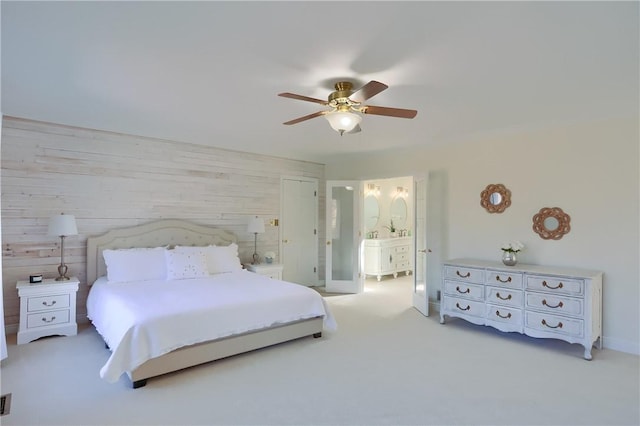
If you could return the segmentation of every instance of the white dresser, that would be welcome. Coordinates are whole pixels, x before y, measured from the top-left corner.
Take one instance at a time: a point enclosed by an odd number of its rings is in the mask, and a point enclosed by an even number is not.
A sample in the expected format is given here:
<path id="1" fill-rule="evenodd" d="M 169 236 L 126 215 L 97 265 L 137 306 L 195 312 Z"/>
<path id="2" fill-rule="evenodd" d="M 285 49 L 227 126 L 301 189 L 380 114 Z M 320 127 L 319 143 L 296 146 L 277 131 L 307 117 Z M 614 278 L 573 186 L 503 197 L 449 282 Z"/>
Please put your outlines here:
<path id="1" fill-rule="evenodd" d="M 76 309 L 76 295 L 79 285 L 78 278 L 73 277 L 66 281 L 56 281 L 52 279 L 46 279 L 41 283 L 31 284 L 27 281 L 19 281 L 16 286 L 20 297 L 20 323 L 17 335 L 17 344 L 24 344 L 44 336 L 59 335 L 73 336 L 77 334 Z"/>
<path id="2" fill-rule="evenodd" d="M 399 272 L 404 272 L 408 275 L 412 269 L 412 260 L 411 251 L 412 237 L 397 237 L 399 238 L 367 239 L 364 242 L 364 271 L 366 275 L 371 275 L 376 276 L 379 282 L 383 275 L 392 275 L 397 278 Z"/>
<path id="3" fill-rule="evenodd" d="M 442 300 L 440 310 L 440 322 L 444 324 L 445 316 L 462 318 L 475 324 L 491 326 L 505 332 L 516 332 L 539 338 L 553 338 L 584 345 L 584 359 L 592 360 L 591 348 L 598 340 L 598 348 L 602 349 L 602 272 L 578 269 L 519 264 L 513 267 L 505 266 L 501 263 L 468 259 L 457 259 L 443 263 Z"/>

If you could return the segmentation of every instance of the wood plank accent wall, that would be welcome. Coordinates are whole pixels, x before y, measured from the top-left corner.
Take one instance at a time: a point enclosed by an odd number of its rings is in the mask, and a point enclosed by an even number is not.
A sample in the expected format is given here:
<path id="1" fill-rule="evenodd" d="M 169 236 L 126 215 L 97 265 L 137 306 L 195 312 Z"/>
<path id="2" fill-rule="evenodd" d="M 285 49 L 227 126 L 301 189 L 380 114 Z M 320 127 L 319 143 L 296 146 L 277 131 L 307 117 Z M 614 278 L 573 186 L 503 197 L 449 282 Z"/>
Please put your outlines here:
<path id="1" fill-rule="evenodd" d="M 69 267 L 69 274 L 78 277 L 81 282 L 77 300 L 78 317 L 86 318 L 86 236 L 102 234 L 110 229 L 136 225 L 160 219 L 178 218 L 229 230 L 238 236 L 241 261 L 249 261 L 253 252 L 253 234 L 246 233 L 246 224 L 249 216 L 256 215 L 265 219 L 265 233 L 259 236 L 259 252 L 272 251 L 278 253 L 278 228 L 269 225 L 269 220 L 280 217 L 280 177 L 284 175 L 318 178 L 319 194 L 319 235 L 324 236 L 324 165 L 314 163 L 240 152 L 186 143 L 79 128 L 4 116 L 2 123 L 1 167 L 2 209 L 2 277 L 6 327 L 10 328 L 19 323 L 19 300 L 15 286 L 17 280 L 27 279 L 30 274 L 41 273 L 47 278 L 57 276 L 57 266 L 60 262 L 59 239 L 46 236 L 49 216 L 62 213 L 75 215 L 80 236 L 65 238 L 65 262 Z M 319 252 L 324 254 L 323 238 L 319 239 Z M 320 271 L 325 271 L 323 263 L 318 265 Z"/>

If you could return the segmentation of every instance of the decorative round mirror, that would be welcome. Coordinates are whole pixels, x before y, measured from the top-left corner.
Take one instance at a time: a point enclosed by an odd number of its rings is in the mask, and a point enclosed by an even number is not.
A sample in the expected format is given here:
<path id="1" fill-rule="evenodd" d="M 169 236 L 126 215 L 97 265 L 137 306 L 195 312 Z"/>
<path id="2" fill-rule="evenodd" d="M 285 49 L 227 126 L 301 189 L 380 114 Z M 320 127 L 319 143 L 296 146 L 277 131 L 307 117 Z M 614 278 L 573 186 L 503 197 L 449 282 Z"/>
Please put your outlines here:
<path id="1" fill-rule="evenodd" d="M 548 239 L 559 240 L 570 231 L 570 216 L 564 212 L 561 208 L 557 207 L 550 208 L 546 207 L 541 209 L 538 213 L 533 216 L 533 229 L 542 239 Z"/>
<path id="2" fill-rule="evenodd" d="M 407 204 L 404 198 L 398 196 L 392 201 L 391 208 L 391 219 L 396 229 L 397 228 L 401 228 L 405 226 L 407 221 Z"/>
<path id="3" fill-rule="evenodd" d="M 376 196 L 372 194 L 365 196 L 364 202 L 364 206 L 365 224 L 366 231 L 374 230 L 378 223 L 380 210 L 378 200 Z"/>
<path id="4" fill-rule="evenodd" d="M 511 191 L 502 184 L 489 184 L 481 193 L 481 205 L 490 213 L 502 213 L 505 209 L 511 205 Z"/>

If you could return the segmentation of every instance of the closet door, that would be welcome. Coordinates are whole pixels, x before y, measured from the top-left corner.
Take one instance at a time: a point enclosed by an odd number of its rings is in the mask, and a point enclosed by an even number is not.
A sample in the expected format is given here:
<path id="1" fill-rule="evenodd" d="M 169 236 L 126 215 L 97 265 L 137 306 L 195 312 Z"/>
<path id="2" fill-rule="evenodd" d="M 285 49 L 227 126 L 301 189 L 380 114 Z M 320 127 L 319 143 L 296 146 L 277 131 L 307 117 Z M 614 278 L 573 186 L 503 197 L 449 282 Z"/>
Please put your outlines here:
<path id="1" fill-rule="evenodd" d="M 307 286 L 317 286 L 318 239 L 317 232 L 317 213 L 318 209 L 317 180 L 312 179 L 288 177 L 282 179 L 281 186 L 280 254 L 283 267 L 282 280 L 298 283 Z"/>

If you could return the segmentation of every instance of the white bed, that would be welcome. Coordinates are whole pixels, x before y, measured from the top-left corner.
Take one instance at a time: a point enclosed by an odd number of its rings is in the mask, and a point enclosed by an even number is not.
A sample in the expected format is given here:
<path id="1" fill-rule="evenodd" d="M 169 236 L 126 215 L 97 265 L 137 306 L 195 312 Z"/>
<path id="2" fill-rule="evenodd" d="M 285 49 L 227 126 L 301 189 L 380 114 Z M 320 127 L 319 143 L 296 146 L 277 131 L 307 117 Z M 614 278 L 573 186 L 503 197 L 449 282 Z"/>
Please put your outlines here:
<path id="1" fill-rule="evenodd" d="M 100 372 L 101 377 L 110 382 L 117 381 L 124 372 L 130 377 L 134 388 L 144 386 L 148 378 L 244 352 L 307 336 L 320 337 L 323 329 L 335 329 L 335 323 L 323 298 L 314 290 L 296 284 L 275 280 L 243 270 L 238 270 L 186 279 L 169 274 L 169 279 L 148 279 L 138 282 L 116 282 L 111 267 L 108 281 L 103 252 L 107 250 L 148 247 L 229 245 L 236 241 L 232 233 L 177 220 L 164 220 L 140 226 L 111 231 L 101 236 L 88 238 L 87 282 L 93 284 L 87 302 L 88 316 L 113 353 Z"/>

